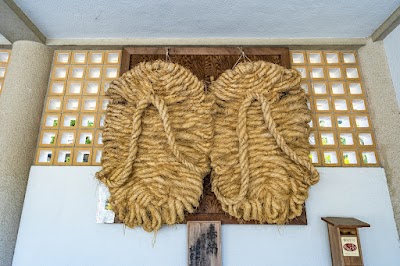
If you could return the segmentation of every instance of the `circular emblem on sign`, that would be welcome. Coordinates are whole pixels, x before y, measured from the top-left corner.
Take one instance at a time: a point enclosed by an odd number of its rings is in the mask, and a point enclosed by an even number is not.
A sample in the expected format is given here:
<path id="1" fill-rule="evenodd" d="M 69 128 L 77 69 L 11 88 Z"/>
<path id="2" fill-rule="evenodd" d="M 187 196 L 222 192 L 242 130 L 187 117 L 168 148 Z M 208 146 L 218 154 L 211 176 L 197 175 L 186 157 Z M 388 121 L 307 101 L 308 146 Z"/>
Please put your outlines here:
<path id="1" fill-rule="evenodd" d="M 347 251 L 353 251 L 357 250 L 357 246 L 355 244 L 351 243 L 347 243 L 343 245 L 343 249 L 345 249 Z"/>

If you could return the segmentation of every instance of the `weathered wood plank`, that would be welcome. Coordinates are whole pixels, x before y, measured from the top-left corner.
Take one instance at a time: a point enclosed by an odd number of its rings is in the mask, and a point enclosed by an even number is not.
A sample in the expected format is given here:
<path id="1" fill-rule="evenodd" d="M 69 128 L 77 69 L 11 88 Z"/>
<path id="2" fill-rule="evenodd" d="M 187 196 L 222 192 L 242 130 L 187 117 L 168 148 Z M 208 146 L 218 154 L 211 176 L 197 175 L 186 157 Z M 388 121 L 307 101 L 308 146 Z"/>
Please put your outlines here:
<path id="1" fill-rule="evenodd" d="M 341 245 L 339 237 L 340 235 L 339 230 L 340 229 L 330 224 L 328 224 L 328 233 L 330 241 L 330 245 L 332 264 L 334 265 L 341 266 L 345 266 L 344 260 L 343 257 L 340 252 L 341 250 Z"/>
<path id="2" fill-rule="evenodd" d="M 364 222 L 354 218 L 338 217 L 322 217 L 321 219 L 329 224 L 333 225 L 334 226 L 344 228 L 342 227 L 349 228 L 355 228 L 366 227 L 370 227 L 370 224 Z"/>
<path id="3" fill-rule="evenodd" d="M 201 221 L 196 222 L 187 222 L 188 236 L 188 266 L 218 266 L 222 265 L 221 248 L 221 222 L 217 221 Z"/>
<path id="4" fill-rule="evenodd" d="M 120 75 L 121 75 L 129 70 L 130 70 L 130 57 L 131 57 L 129 53 L 126 49 L 123 49 L 122 54 L 121 60 Z"/>

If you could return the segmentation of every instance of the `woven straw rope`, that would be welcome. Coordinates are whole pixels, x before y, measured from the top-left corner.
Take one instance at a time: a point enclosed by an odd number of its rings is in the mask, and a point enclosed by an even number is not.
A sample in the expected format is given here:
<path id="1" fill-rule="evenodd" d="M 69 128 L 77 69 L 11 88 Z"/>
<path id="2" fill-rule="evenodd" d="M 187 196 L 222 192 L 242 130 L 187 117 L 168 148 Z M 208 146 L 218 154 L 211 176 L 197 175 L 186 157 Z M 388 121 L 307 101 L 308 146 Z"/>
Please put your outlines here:
<path id="1" fill-rule="evenodd" d="M 212 137 L 212 123 L 211 108 L 213 103 L 205 94 L 203 85 L 191 72 L 180 65 L 161 61 L 141 63 L 118 79 L 112 82 L 107 92 L 111 99 L 107 111 L 103 135 L 104 149 L 102 160 L 102 170 L 96 174 L 97 178 L 109 187 L 111 195 L 110 202 L 115 213 L 128 227 L 141 226 L 147 231 L 158 230 L 162 224 L 174 224 L 184 221 L 184 212 L 193 213 L 198 204 L 202 193 L 204 176 L 210 171 L 209 155 Z"/>
<path id="2" fill-rule="evenodd" d="M 305 93 L 300 87 L 300 74 L 294 70 L 289 70 L 274 64 L 259 61 L 238 64 L 233 70 L 229 70 L 222 74 L 210 87 L 210 92 L 215 96 L 214 117 L 215 129 L 211 154 L 212 178 L 212 188 L 224 211 L 239 219 L 281 224 L 285 223 L 301 214 L 303 205 L 308 196 L 308 190 L 309 186 L 318 182 L 320 176 L 308 158 L 309 150 L 309 144 L 308 140 L 309 132 L 310 111 L 307 107 Z"/>

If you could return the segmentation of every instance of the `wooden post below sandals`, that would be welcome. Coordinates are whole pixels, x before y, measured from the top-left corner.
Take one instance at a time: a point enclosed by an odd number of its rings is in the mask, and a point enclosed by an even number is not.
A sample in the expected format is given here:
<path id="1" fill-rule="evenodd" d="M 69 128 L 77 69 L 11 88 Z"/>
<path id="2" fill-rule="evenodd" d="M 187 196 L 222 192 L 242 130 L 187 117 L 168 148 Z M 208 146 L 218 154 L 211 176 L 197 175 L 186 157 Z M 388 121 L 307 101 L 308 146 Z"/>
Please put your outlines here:
<path id="1" fill-rule="evenodd" d="M 221 221 L 187 221 L 188 237 L 188 265 L 191 266 L 201 265 L 204 266 L 218 266 L 222 265 L 221 250 Z"/>

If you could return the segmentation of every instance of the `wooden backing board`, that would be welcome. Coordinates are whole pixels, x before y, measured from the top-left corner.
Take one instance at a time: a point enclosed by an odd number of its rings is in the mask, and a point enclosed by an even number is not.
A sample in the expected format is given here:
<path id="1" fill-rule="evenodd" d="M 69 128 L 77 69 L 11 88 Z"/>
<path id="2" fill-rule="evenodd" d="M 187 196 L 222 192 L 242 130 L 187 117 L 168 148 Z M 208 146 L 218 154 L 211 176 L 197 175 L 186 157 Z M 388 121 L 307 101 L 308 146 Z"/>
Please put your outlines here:
<path id="1" fill-rule="evenodd" d="M 121 75 L 141 62 L 145 61 L 160 60 L 169 60 L 175 63 L 178 63 L 189 69 L 201 80 L 207 84 L 216 78 L 226 70 L 232 68 L 238 60 L 243 51 L 248 58 L 253 61 L 263 60 L 284 66 L 290 69 L 290 63 L 289 50 L 285 48 L 253 47 L 245 47 L 241 48 L 235 47 L 128 47 L 123 49 L 122 53 L 120 74 Z M 205 177 L 203 185 L 204 189 L 200 204 L 195 214 L 186 214 L 186 221 L 207 221 L 214 220 L 221 221 L 222 224 L 255 224 L 258 222 L 252 221 L 248 222 L 244 221 L 240 221 L 235 218 L 228 215 L 223 211 L 221 206 L 211 189 L 210 175 Z M 289 222 L 289 224 L 300 225 L 306 225 L 307 223 L 305 208 L 304 206 L 302 215 Z"/>
<path id="2" fill-rule="evenodd" d="M 198 221 L 194 222 L 187 222 L 188 236 L 188 266 L 195 266 L 199 265 L 204 266 L 218 266 L 222 265 L 221 250 L 221 222 L 217 221 Z"/>
<path id="3" fill-rule="evenodd" d="M 241 50 L 237 47 L 174 47 L 170 48 L 166 47 L 129 47 L 123 49 L 121 69 L 120 73 L 121 75 L 130 69 L 136 64 L 140 62 L 160 59 L 161 60 L 167 60 L 167 53 L 171 62 L 179 63 L 193 71 L 193 72 L 200 80 L 206 80 L 208 79 L 195 70 L 198 69 L 200 61 L 207 61 L 208 70 L 215 72 L 219 69 L 223 71 L 220 74 L 228 68 L 232 68 L 241 54 Z M 242 50 L 251 60 L 264 60 L 281 65 L 288 68 L 290 67 L 289 49 L 285 48 L 245 47 Z M 220 75 L 213 74 L 215 78 Z M 191 61 L 190 59 L 193 59 L 197 61 Z M 205 65 L 202 62 L 200 66 Z M 213 67 L 212 63 L 216 63 Z"/>
<path id="4" fill-rule="evenodd" d="M 187 214 L 185 217 L 187 221 L 201 221 L 214 220 L 221 221 L 222 224 L 259 224 L 255 221 L 242 221 L 230 216 L 224 212 L 221 205 L 214 194 L 211 189 L 211 184 L 210 175 L 207 175 L 203 182 L 203 192 L 199 207 L 197 208 L 196 213 L 192 214 Z M 303 206 L 303 210 L 302 215 L 294 219 L 289 222 L 290 225 L 307 225 L 306 208 Z"/>

